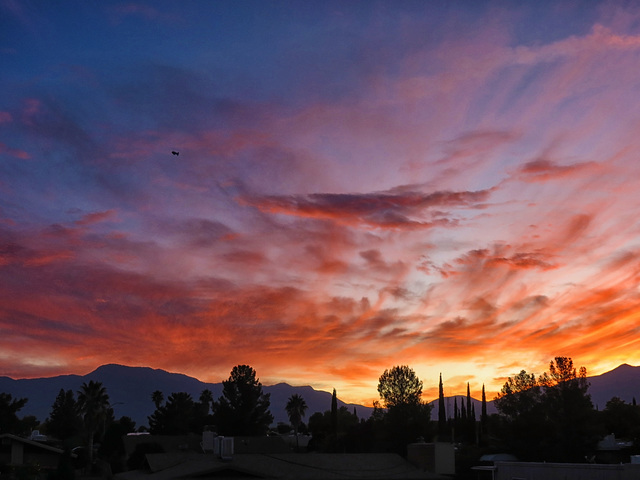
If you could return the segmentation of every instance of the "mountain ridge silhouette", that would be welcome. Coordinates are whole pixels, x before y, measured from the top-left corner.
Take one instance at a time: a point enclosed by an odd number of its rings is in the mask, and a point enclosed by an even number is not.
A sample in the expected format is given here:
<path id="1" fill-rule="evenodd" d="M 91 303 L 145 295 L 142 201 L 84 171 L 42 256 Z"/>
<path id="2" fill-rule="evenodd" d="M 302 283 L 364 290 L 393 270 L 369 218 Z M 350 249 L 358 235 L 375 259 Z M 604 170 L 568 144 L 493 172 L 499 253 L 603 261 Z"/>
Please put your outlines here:
<path id="1" fill-rule="evenodd" d="M 148 417 L 156 410 L 151 398 L 152 393 L 157 390 L 161 391 L 166 399 L 173 392 L 188 392 L 196 402 L 203 390 L 209 389 L 216 400 L 222 395 L 222 383 L 207 383 L 181 373 L 175 373 L 149 367 L 133 367 L 116 364 L 106 364 L 85 375 L 65 375 L 28 379 L 14 379 L 4 376 L 0 378 L 0 392 L 9 393 L 14 398 L 27 398 L 28 402 L 18 413 L 19 417 L 33 415 L 40 421 L 45 421 L 60 390 L 71 390 L 76 394 L 83 382 L 98 381 L 106 388 L 115 417 L 130 416 L 136 423 L 136 428 L 144 425 L 148 426 Z M 308 406 L 304 422 L 316 411 L 323 412 L 330 409 L 332 393 L 316 390 L 310 386 L 293 386 L 286 383 L 279 383 L 274 385 L 263 385 L 263 391 L 270 394 L 271 405 L 270 410 L 274 417 L 274 425 L 278 422 L 288 422 L 285 406 L 289 397 L 295 393 L 301 394 Z M 338 407 L 345 406 L 351 411 L 355 408 L 359 417 L 368 418 L 374 408 L 344 402 L 338 399 Z"/>
<path id="2" fill-rule="evenodd" d="M 21 417 L 33 414 L 40 422 L 47 418 L 60 389 L 77 392 L 83 383 L 91 380 L 102 382 L 106 388 L 116 417 L 129 416 L 136 422 L 136 426 L 148 425 L 148 417 L 156 409 L 150 397 L 154 391 L 160 390 L 166 398 L 173 392 L 188 392 L 196 401 L 204 389 L 210 389 L 215 400 L 222 395 L 222 383 L 207 383 L 181 373 L 175 373 L 149 367 L 106 364 L 85 375 L 72 374 L 30 379 L 14 379 L 4 376 L 0 376 L 0 392 L 9 393 L 14 398 L 28 398 L 28 403 L 17 413 Z M 615 396 L 629 403 L 635 398 L 640 398 L 640 367 L 623 364 L 608 372 L 588 378 L 590 385 L 589 391 L 595 408 L 604 409 L 606 402 Z M 288 422 L 285 407 L 288 398 L 296 393 L 303 397 L 308 406 L 304 422 L 314 413 L 330 410 L 332 394 L 309 386 L 293 386 L 283 382 L 273 385 L 263 385 L 263 391 L 270 394 L 271 405 L 270 409 L 275 422 Z M 355 409 L 359 418 L 368 418 L 374 408 L 356 404 L 346 403 L 338 399 L 338 407 L 345 406 L 351 411 Z M 460 408 L 464 395 L 446 396 L 447 416 L 451 416 L 455 397 Z M 428 402 L 433 405 L 431 419 L 437 419 L 438 409 L 438 399 Z M 481 401 L 471 397 L 478 419 L 481 412 Z M 492 401 L 488 399 L 487 408 L 489 414 L 497 412 Z"/>

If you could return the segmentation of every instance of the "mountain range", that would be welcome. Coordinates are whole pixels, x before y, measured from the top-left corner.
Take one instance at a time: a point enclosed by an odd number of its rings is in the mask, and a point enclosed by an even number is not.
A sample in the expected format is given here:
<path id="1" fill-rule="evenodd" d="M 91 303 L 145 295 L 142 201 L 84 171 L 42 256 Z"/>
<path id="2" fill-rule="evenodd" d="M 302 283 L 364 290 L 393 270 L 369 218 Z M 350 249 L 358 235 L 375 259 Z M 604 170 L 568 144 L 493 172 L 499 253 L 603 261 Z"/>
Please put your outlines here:
<path id="1" fill-rule="evenodd" d="M 115 417 L 127 416 L 133 419 L 137 426 L 148 425 L 148 417 L 156 409 L 150 397 L 153 391 L 159 390 L 167 397 L 174 392 L 188 392 L 196 401 L 204 389 L 209 389 L 216 400 L 222 393 L 222 383 L 206 383 L 189 376 L 146 367 L 133 367 L 111 364 L 100 367 L 86 375 L 64 375 L 55 377 L 17 380 L 7 377 L 0 377 L 0 392 L 9 393 L 14 398 L 27 398 L 29 402 L 19 411 L 19 416 L 33 415 L 42 422 L 47 418 L 60 389 L 78 391 L 83 383 L 91 380 L 101 382 L 106 388 Z M 608 401 L 615 396 L 629 403 L 635 398 L 640 398 L 640 367 L 623 364 L 613 370 L 598 376 L 589 377 L 590 386 L 589 390 L 594 406 L 602 410 Z M 292 386 L 284 383 L 263 387 L 263 391 L 270 394 L 271 409 L 275 422 L 289 422 L 284 408 L 290 395 L 300 394 L 308 405 L 306 420 L 315 412 L 323 412 L 330 409 L 332 393 L 316 390 L 309 386 Z M 351 411 L 355 410 L 360 418 L 368 418 L 373 409 L 362 405 L 348 404 L 338 399 L 338 407 L 345 406 Z M 438 419 L 438 399 L 432 401 L 432 418 Z M 453 408 L 454 397 L 446 397 L 447 413 Z M 480 416 L 481 402 L 472 398 L 476 414 Z M 492 401 L 487 401 L 488 414 L 497 412 Z M 459 407 L 465 398 L 457 395 L 457 403 Z"/>
<path id="2" fill-rule="evenodd" d="M 138 427 L 144 425 L 148 426 L 148 417 L 156 409 L 150 397 L 155 390 L 163 392 L 165 399 L 173 392 L 187 392 L 196 402 L 205 389 L 210 390 L 216 400 L 222 395 L 222 383 L 207 383 L 186 375 L 145 367 L 132 367 L 114 364 L 109 364 L 100 367 L 87 375 L 64 375 L 54 377 L 16 380 L 5 376 L 0 378 L 0 392 L 9 393 L 14 398 L 27 398 L 28 402 L 18 413 L 19 417 L 32 415 L 43 422 L 48 416 L 56 397 L 61 389 L 77 392 L 84 382 L 94 381 L 101 382 L 106 389 L 115 417 L 127 416 L 133 419 Z M 262 387 L 264 392 L 270 394 L 271 410 L 275 422 L 288 422 L 285 406 L 290 396 L 296 393 L 303 397 L 308 407 L 306 419 L 316 412 L 323 412 L 330 409 L 332 393 L 316 390 L 309 386 L 292 386 L 285 383 Z M 368 418 L 373 409 L 362 405 L 348 404 L 338 399 L 338 407 L 345 406 L 351 411 L 355 408 L 359 417 Z"/>

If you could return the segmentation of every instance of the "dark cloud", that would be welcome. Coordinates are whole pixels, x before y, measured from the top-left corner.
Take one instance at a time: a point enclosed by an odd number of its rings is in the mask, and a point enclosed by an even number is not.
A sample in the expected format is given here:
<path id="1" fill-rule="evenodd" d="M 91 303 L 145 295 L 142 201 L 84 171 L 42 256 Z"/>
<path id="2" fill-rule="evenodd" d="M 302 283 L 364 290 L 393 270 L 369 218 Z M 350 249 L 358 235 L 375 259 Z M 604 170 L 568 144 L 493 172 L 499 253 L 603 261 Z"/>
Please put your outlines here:
<path id="1" fill-rule="evenodd" d="M 496 247 L 493 251 L 486 249 L 480 249 L 472 250 L 461 256 L 456 259 L 455 263 L 459 265 L 464 265 L 473 269 L 483 267 L 494 267 L 505 266 L 514 269 L 535 269 L 548 270 L 558 267 L 551 261 L 550 254 L 543 252 L 515 252 L 508 255 L 504 255 L 506 247 Z"/>
<path id="2" fill-rule="evenodd" d="M 185 239 L 187 244 L 194 247 L 203 248 L 211 247 L 217 244 L 220 240 L 232 237 L 234 233 L 230 228 L 221 222 L 200 218 L 191 218 L 183 221 L 175 222 L 170 222 L 165 225 L 166 231 L 165 233 L 176 234 L 176 233 Z"/>
<path id="3" fill-rule="evenodd" d="M 256 207 L 265 212 L 285 214 L 310 218 L 324 219 L 357 226 L 365 225 L 385 229 L 403 229 L 432 228 L 436 226 L 450 226 L 456 222 L 445 218 L 435 219 L 425 221 L 410 218 L 428 216 L 429 209 L 436 207 L 465 208 L 475 208 L 490 197 L 491 189 L 472 192 L 454 192 L 446 191 L 427 194 L 419 192 L 390 193 L 386 192 L 367 194 L 320 194 L 277 196 L 241 196 L 242 202 Z"/>

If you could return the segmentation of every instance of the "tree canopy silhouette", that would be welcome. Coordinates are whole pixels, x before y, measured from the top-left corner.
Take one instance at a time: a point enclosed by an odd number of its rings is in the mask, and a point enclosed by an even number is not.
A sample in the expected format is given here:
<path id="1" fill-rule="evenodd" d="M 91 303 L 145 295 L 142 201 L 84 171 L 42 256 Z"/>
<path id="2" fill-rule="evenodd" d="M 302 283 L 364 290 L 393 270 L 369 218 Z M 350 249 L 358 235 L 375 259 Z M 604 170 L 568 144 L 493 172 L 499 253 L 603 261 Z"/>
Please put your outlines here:
<path id="1" fill-rule="evenodd" d="M 0 433 L 6 433 L 21 434 L 20 429 L 21 421 L 17 416 L 17 412 L 22 409 L 29 399 L 26 398 L 14 399 L 11 394 L 0 392 Z"/>
<path id="2" fill-rule="evenodd" d="M 409 366 L 403 365 L 394 367 L 386 371 L 379 377 L 378 391 L 386 409 L 381 423 L 382 433 L 389 445 L 388 449 L 405 456 L 407 444 L 417 441 L 420 437 L 425 438 L 430 437 L 430 416 L 431 406 L 421 401 L 423 383 Z"/>
<path id="3" fill-rule="evenodd" d="M 587 392 L 589 387 L 586 377 L 586 369 L 582 366 L 578 371 L 574 368 L 572 359 L 568 357 L 557 357 L 549 363 L 549 372 L 543 374 L 538 377 L 523 370 L 517 375 L 507 380 L 495 400 L 495 406 L 503 416 L 502 435 L 506 445 L 520 458 L 524 460 L 569 461 L 582 461 L 594 448 L 597 440 L 593 418 L 594 412 L 590 397 Z"/>
<path id="4" fill-rule="evenodd" d="M 233 366 L 229 379 L 223 382 L 223 392 L 216 405 L 214 416 L 218 432 L 223 435 L 264 435 L 273 421 L 273 417 L 269 410 L 270 404 L 270 395 L 263 393 L 262 385 L 256 375 L 256 371 L 248 365 Z"/>
<path id="5" fill-rule="evenodd" d="M 51 411 L 45 425 L 48 434 L 60 440 L 65 440 L 80 432 L 82 423 L 79 407 L 72 390 L 66 390 L 61 388 L 52 406 Z"/>
<path id="6" fill-rule="evenodd" d="M 386 371 L 379 377 L 378 391 L 385 407 L 390 408 L 403 405 L 416 405 L 420 404 L 423 384 L 412 369 L 405 365 L 401 366 L 396 366 Z"/>

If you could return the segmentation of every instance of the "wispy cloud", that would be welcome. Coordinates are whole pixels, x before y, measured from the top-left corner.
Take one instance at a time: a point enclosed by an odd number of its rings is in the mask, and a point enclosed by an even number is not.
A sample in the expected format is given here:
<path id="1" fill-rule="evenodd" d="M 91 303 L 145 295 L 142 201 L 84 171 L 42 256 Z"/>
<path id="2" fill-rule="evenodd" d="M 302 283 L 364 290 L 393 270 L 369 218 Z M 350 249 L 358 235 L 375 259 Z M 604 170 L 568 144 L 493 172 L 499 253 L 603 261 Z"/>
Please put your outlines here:
<path id="1" fill-rule="evenodd" d="M 429 194 L 417 192 L 405 192 L 397 193 L 392 191 L 368 194 L 311 194 L 303 196 L 282 196 L 242 197 L 241 202 L 254 206 L 265 212 L 298 216 L 328 220 L 355 226 L 362 225 L 386 229 L 400 229 L 431 228 L 435 226 L 449 226 L 456 223 L 452 219 L 436 218 L 437 211 L 429 213 L 429 209 L 438 208 L 482 208 L 482 204 L 489 198 L 490 190 L 471 192 L 436 192 Z M 417 220 L 425 215 L 432 218 L 428 220 Z"/>

